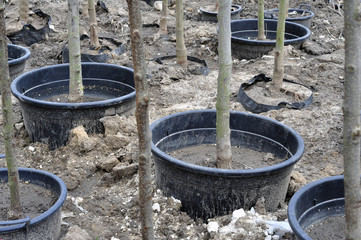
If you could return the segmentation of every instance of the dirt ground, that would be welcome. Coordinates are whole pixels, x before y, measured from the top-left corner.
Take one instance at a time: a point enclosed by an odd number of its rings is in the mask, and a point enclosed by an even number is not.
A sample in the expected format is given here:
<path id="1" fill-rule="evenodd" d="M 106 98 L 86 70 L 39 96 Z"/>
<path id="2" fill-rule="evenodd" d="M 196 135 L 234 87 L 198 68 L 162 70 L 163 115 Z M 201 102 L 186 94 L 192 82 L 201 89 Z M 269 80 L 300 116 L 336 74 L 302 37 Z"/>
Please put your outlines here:
<path id="1" fill-rule="evenodd" d="M 30 142 L 23 125 L 20 112 L 14 98 L 16 126 L 16 141 L 19 166 L 42 169 L 60 176 L 66 183 L 69 191 L 67 200 L 63 208 L 63 239 L 75 239 L 75 234 L 79 234 L 85 239 L 141 239 L 138 202 L 137 145 L 136 123 L 134 115 L 117 117 L 106 119 L 104 123 L 115 121 L 120 123 L 115 135 L 111 137 L 100 134 L 88 136 L 88 140 L 96 143 L 88 147 L 75 142 L 50 152 L 45 144 Z M 302 3 L 310 4 L 315 16 L 312 21 L 311 27 L 312 35 L 303 45 L 301 49 L 287 48 L 285 63 L 285 77 L 315 89 L 312 106 L 301 110 L 283 109 L 260 114 L 277 120 L 295 129 L 302 137 L 305 143 L 305 152 L 300 162 L 296 164 L 290 187 L 290 194 L 305 184 L 324 177 L 343 174 L 342 143 L 342 120 L 344 41 L 343 34 L 343 9 L 339 12 L 326 4 L 324 0 L 290 1 L 290 7 L 296 8 Z M 195 109 L 215 108 L 218 55 L 217 57 L 217 24 L 200 21 L 199 8 L 210 3 L 205 0 L 184 0 L 185 40 L 189 55 L 206 60 L 210 70 L 207 76 L 195 74 L 188 69 L 184 69 L 171 65 L 161 66 L 153 61 L 148 61 L 148 69 L 151 98 L 150 113 L 151 122 L 172 113 Z M 287 202 L 274 213 L 265 213 L 261 206 L 248 210 L 211 220 L 207 223 L 192 220 L 184 213 L 180 211 L 180 203 L 174 199 L 164 197 L 160 190 L 154 189 L 154 214 L 156 239 L 294 239 L 288 228 L 272 227 L 275 221 L 286 223 Z M 67 0 L 30 0 L 32 10 L 39 8 L 50 16 L 54 30 L 50 32 L 45 40 L 28 47 L 32 54 L 25 71 L 60 63 L 60 53 L 67 36 L 66 26 Z M 131 57 L 127 5 L 125 0 L 103 0 L 110 12 L 98 9 L 98 23 L 100 27 L 100 35 L 114 38 L 123 43 L 125 48 L 125 53 L 109 62 L 132 67 Z M 156 34 L 158 30 L 155 26 L 158 22 L 160 12 L 142 1 L 141 5 L 143 22 L 147 26 L 144 30 L 145 46 L 147 59 L 167 55 L 175 55 L 175 6 L 169 6 L 169 34 L 167 38 L 159 38 Z M 246 60 L 233 59 L 233 74 L 231 82 L 231 110 L 245 111 L 241 104 L 236 101 L 238 89 L 243 82 L 260 73 L 271 76 L 273 68 L 273 55 L 266 55 L 260 59 Z M 242 6 L 241 18 L 255 18 L 257 13 L 257 0 L 233 0 Z M 17 22 L 16 0 L 6 8 L 7 24 L 13 29 Z M 277 8 L 277 1 L 267 1 L 265 9 Z M 81 25 L 87 32 L 86 18 L 82 18 Z M 0 159 L 0 167 L 5 167 L 5 161 Z"/>

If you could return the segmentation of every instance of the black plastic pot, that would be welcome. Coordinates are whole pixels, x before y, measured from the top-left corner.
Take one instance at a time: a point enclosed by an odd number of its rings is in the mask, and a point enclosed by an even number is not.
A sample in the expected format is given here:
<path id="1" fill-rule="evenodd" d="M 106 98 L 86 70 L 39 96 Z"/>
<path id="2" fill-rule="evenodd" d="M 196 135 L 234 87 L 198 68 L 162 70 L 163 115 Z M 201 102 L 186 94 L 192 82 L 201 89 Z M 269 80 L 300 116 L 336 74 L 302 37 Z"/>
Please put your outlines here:
<path id="1" fill-rule="evenodd" d="M 299 8 L 292 8 L 288 9 L 288 14 L 289 12 L 288 18 L 287 16 L 286 21 L 288 21 L 300 24 L 310 29 L 312 18 L 314 17 L 314 13 L 309 9 L 311 9 L 310 5 L 306 4 L 300 4 Z M 265 15 L 264 15 L 266 19 L 273 19 L 278 20 L 278 17 L 275 15 L 278 15 L 279 10 L 277 9 L 269 9 L 264 12 Z M 291 13 L 295 12 L 299 15 L 294 17 L 289 13 Z"/>
<path id="2" fill-rule="evenodd" d="M 13 79 L 17 76 L 24 71 L 26 64 L 27 59 L 29 59 L 30 55 L 30 51 L 26 48 L 21 46 L 10 44 L 7 45 L 8 49 L 8 61 L 10 78 Z"/>
<path id="3" fill-rule="evenodd" d="M 50 173 L 36 169 L 26 168 L 19 168 L 19 176 L 21 181 L 28 181 L 32 184 L 38 185 L 52 191 L 58 198 L 51 208 L 40 215 L 32 219 L 28 217 L 19 220 L 11 221 L 0 221 L 0 238 L 8 240 L 14 239 L 41 240 L 45 240 L 52 239 L 56 240 L 60 238 L 61 228 L 61 207 L 66 199 L 67 193 L 67 189 L 63 181 L 58 177 Z M 7 168 L 0 168 L 0 182 L 8 182 Z"/>
<path id="4" fill-rule="evenodd" d="M 202 8 L 200 8 L 201 16 L 201 20 L 204 21 L 218 22 L 218 17 L 217 19 L 218 12 L 208 11 Z M 239 5 L 232 5 L 231 10 L 231 20 L 236 20 L 240 18 L 240 14 L 242 10 L 242 7 Z"/>
<path id="5" fill-rule="evenodd" d="M 335 176 L 322 179 L 311 183 L 305 186 L 295 193 L 295 195 L 290 200 L 288 208 L 288 218 L 291 228 L 299 240 L 312 240 L 312 238 L 307 235 L 305 231 L 306 228 L 313 224 L 321 221 L 326 218 L 334 216 L 341 216 L 345 214 L 344 187 L 343 176 Z"/>
<path id="6" fill-rule="evenodd" d="M 76 126 L 83 125 L 88 133 L 100 133 L 104 132 L 104 127 L 99 119 L 105 116 L 116 115 L 120 115 L 131 111 L 135 106 L 135 93 L 133 73 L 132 69 L 116 65 L 100 63 L 82 63 L 82 71 L 85 97 L 92 97 L 98 99 L 97 101 L 76 103 L 50 102 L 49 98 L 56 98 L 61 94 L 67 94 L 69 82 L 69 64 L 63 64 L 45 67 L 28 72 L 18 77 L 12 82 L 11 89 L 15 97 L 19 99 L 21 109 L 26 129 L 30 137 L 32 142 L 42 142 L 48 144 L 51 150 L 66 144 L 70 130 Z"/>
<path id="7" fill-rule="evenodd" d="M 172 157 L 167 153 L 184 148 L 204 144 L 216 144 L 216 110 L 197 110 L 173 114 L 160 119 L 151 124 L 152 140 L 151 147 L 155 163 L 156 181 L 158 186 L 166 196 L 172 196 L 182 202 L 182 209 L 194 219 L 199 218 L 205 220 L 212 217 L 228 214 L 234 210 L 241 208 L 250 209 L 261 197 L 265 197 L 265 206 L 268 211 L 276 210 L 280 202 L 284 201 L 289 183 L 290 175 L 295 163 L 300 160 L 304 150 L 304 144 L 302 138 L 293 129 L 274 120 L 258 115 L 240 112 L 231 112 L 230 122 L 231 132 L 231 145 L 244 147 L 258 151 L 272 153 L 281 158 L 287 158 L 282 162 L 272 166 L 253 169 L 221 169 L 201 166 L 193 164 Z"/>
<path id="8" fill-rule="evenodd" d="M 245 19 L 243 20 L 239 20 L 231 21 L 231 29 L 232 35 L 231 39 L 232 55 L 240 59 L 250 59 L 259 58 L 271 51 L 276 46 L 277 20 L 264 19 L 266 39 L 270 39 L 263 41 L 257 40 L 258 32 L 258 19 Z M 301 44 L 309 38 L 311 34 L 310 30 L 306 27 L 302 25 L 295 23 L 286 21 L 285 26 L 285 38 L 284 45 L 292 45 L 296 48 L 300 48 Z"/>

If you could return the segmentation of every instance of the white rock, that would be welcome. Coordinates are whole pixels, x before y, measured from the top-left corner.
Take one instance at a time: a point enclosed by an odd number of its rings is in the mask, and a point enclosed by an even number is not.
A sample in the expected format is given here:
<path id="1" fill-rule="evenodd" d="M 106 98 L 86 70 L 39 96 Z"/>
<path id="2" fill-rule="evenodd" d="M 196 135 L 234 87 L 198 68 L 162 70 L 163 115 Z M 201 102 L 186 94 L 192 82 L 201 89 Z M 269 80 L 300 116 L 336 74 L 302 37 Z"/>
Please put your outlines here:
<path id="1" fill-rule="evenodd" d="M 237 219 L 243 217 L 247 216 L 246 215 L 245 211 L 242 209 L 237 209 L 239 210 L 235 210 L 232 214 L 232 219 Z"/>
<path id="2" fill-rule="evenodd" d="M 154 3 L 154 9 L 158 11 L 161 11 L 162 9 L 162 1 L 157 1 L 155 2 Z"/>
<path id="3" fill-rule="evenodd" d="M 293 232 L 288 222 L 289 221 L 279 221 L 263 220 L 257 220 L 257 222 L 262 222 L 268 225 L 269 226 L 274 228 L 274 231 L 280 230 L 284 232 L 288 232 L 292 233 Z"/>
<path id="4" fill-rule="evenodd" d="M 219 224 L 217 222 L 211 221 L 213 222 L 209 222 L 207 228 L 207 230 L 210 234 L 211 232 L 215 232 L 217 233 L 219 228 Z"/>
<path id="5" fill-rule="evenodd" d="M 160 212 L 160 204 L 158 203 L 154 203 L 152 207 L 153 211 L 158 212 Z"/>
<path id="6" fill-rule="evenodd" d="M 35 151 L 35 147 L 31 146 L 28 147 L 28 148 L 31 152 Z"/>
<path id="7" fill-rule="evenodd" d="M 111 240 L 121 240 L 113 236 L 112 238 L 111 236 Z"/>

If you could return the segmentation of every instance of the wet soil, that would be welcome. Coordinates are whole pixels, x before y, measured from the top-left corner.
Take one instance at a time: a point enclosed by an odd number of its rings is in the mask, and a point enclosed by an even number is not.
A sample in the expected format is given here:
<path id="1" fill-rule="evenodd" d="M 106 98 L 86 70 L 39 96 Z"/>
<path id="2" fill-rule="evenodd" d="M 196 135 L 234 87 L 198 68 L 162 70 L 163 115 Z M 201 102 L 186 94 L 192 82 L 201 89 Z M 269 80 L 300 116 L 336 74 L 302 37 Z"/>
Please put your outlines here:
<path id="1" fill-rule="evenodd" d="M 282 159 L 276 157 L 272 154 L 253 150 L 248 148 L 232 146 L 232 169 L 252 169 L 265 167 L 274 165 L 279 163 L 283 161 Z M 211 144 L 204 144 L 191 147 L 183 148 L 172 152 L 168 154 L 171 156 L 186 162 L 206 167 L 216 167 L 216 146 Z"/>
<path id="2" fill-rule="evenodd" d="M 69 141 L 67 145 L 52 151 L 44 144 L 31 143 L 25 129 L 17 101 L 13 98 L 15 126 L 15 147 L 19 166 L 38 168 L 54 173 L 63 179 L 68 189 L 68 197 L 63 207 L 63 234 L 70 233 L 74 226 L 78 226 L 88 234 L 90 239 L 141 239 L 141 229 L 139 217 L 137 159 L 137 128 L 134 114 L 127 116 L 118 116 L 102 120 L 106 130 L 105 134 L 82 135 Z M 287 52 L 284 63 L 286 78 L 315 89 L 313 103 L 310 107 L 301 110 L 283 109 L 260 114 L 281 122 L 295 129 L 302 137 L 305 143 L 305 153 L 292 172 L 288 196 L 291 197 L 297 189 L 314 180 L 343 173 L 342 133 L 343 121 L 342 106 L 344 90 L 344 55 L 343 16 L 326 4 L 324 0 L 307 1 L 315 14 L 311 26 L 312 35 L 300 49 L 292 49 Z M 184 4 L 184 18 L 185 42 L 189 55 L 206 60 L 210 70 L 208 75 L 195 75 L 185 70 L 180 71 L 173 65 L 164 66 L 152 61 L 147 61 L 148 80 L 150 88 L 150 122 L 176 112 L 198 109 L 215 109 L 218 69 L 217 23 L 200 21 L 199 8 L 210 4 L 205 0 L 186 0 Z M 153 178 L 154 188 L 153 209 L 155 225 L 155 239 L 243 239 L 247 240 L 270 239 L 295 239 L 288 227 L 283 229 L 271 227 L 272 220 L 287 223 L 287 201 L 274 213 L 265 212 L 261 201 L 250 212 L 248 208 L 240 219 L 230 215 L 208 220 L 217 223 L 220 229 L 212 231 L 210 224 L 190 219 L 185 213 L 180 211 L 180 203 L 174 199 L 165 197 L 157 188 Z M 40 8 L 51 17 L 54 28 L 44 40 L 28 47 L 32 54 L 27 63 L 26 71 L 61 63 L 60 53 L 67 38 L 67 0 L 30 0 L 31 9 Z M 110 12 L 97 11 L 97 18 L 100 31 L 99 35 L 113 37 L 125 45 L 125 53 L 108 61 L 112 63 L 132 67 L 128 10 L 125 0 L 106 0 L 106 4 Z M 236 100 L 240 85 L 259 73 L 264 73 L 268 76 L 272 75 L 274 59 L 271 52 L 259 59 L 245 60 L 233 58 L 230 109 L 238 111 L 246 111 Z M 144 35 L 145 48 L 147 60 L 164 55 L 175 55 L 175 6 L 170 3 L 168 19 L 169 33 L 167 38 L 158 37 L 156 27 L 151 31 L 145 28 Z M 161 12 L 141 1 L 142 19 L 145 24 L 157 25 Z M 257 0 L 234 0 L 234 4 L 242 5 L 241 19 L 257 17 Z M 6 6 L 7 24 L 11 30 L 17 23 L 18 12 L 15 8 L 19 1 L 10 1 Z M 265 9 L 278 8 L 277 2 L 267 1 Z M 81 17 L 81 25 L 88 33 L 87 17 Z M 289 6 L 295 8 L 305 1 L 295 0 Z M 5 160 L 0 159 L 0 167 L 5 167 Z M 0 144 L 0 152 L 4 152 L 3 144 Z"/>
<path id="3" fill-rule="evenodd" d="M 313 224 L 306 229 L 306 233 L 314 240 L 342 240 L 346 239 L 345 222 L 345 216 L 334 216 L 332 217 L 328 217 L 317 223 Z"/>
<path id="4" fill-rule="evenodd" d="M 31 219 L 36 217 L 48 210 L 58 199 L 51 191 L 45 188 L 32 184 L 28 182 L 20 182 L 20 192 L 21 200 L 23 211 L 23 216 L 27 216 L 31 218 Z M 10 205 L 10 195 L 8 185 L 5 183 L 0 183 L 0 221 L 5 221 L 9 218 L 7 213 Z"/>

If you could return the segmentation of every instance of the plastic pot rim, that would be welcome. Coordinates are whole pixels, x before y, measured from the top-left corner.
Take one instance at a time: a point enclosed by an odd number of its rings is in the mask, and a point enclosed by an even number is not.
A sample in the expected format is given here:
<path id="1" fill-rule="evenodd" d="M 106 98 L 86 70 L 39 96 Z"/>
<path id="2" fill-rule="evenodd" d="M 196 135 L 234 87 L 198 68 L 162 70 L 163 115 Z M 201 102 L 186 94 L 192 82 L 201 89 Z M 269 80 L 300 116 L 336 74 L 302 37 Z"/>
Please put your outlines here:
<path id="1" fill-rule="evenodd" d="M 18 49 L 24 53 L 21 57 L 13 59 L 8 61 L 8 65 L 10 66 L 14 65 L 19 64 L 26 61 L 30 56 L 31 55 L 30 50 L 29 50 L 26 48 L 18 45 L 12 44 L 7 44 L 8 47 L 12 47 Z"/>
<path id="2" fill-rule="evenodd" d="M 307 32 L 304 36 L 293 39 L 285 39 L 284 42 L 285 45 L 295 43 L 302 42 L 309 38 L 311 34 L 311 31 L 306 27 L 301 24 L 299 24 L 294 22 L 286 21 L 285 24 L 287 25 L 291 25 L 296 26 L 302 28 Z M 276 40 L 264 40 L 249 39 L 236 37 L 232 35 L 231 38 L 233 41 L 237 41 L 243 43 L 258 45 L 274 45 L 276 44 Z M 233 24 L 237 22 L 244 22 L 248 21 L 250 22 L 254 21 L 258 21 L 258 19 L 238 19 L 240 20 L 235 20 L 231 21 L 231 25 L 233 22 Z M 265 22 L 276 22 L 277 24 L 277 20 L 269 19 L 264 19 Z M 258 30 L 253 30 L 256 31 Z"/>
<path id="3" fill-rule="evenodd" d="M 21 172 L 32 172 L 38 174 L 47 176 L 55 180 L 60 186 L 60 195 L 59 195 L 57 200 L 48 210 L 36 217 L 32 219 L 30 219 L 29 225 L 31 226 L 36 225 L 44 221 L 48 218 L 62 206 L 66 199 L 67 195 L 67 188 L 64 182 L 57 176 L 49 172 L 48 172 L 41 170 L 30 168 L 20 168 L 19 166 L 18 171 Z M 24 222 L 12 225 L 1 227 L 0 225 L 0 233 L 5 233 L 15 231 L 22 229 L 26 227 L 26 222 L 30 218 L 26 217 L 24 218 L 16 221 Z M 6 171 L 7 173 L 7 168 L 0 168 L 0 171 Z M 3 222 L 10 223 L 15 221 L 5 221 Z"/>
<path id="4" fill-rule="evenodd" d="M 309 13 L 309 15 L 298 17 L 286 17 L 286 21 L 299 20 L 305 20 L 314 17 L 315 14 L 311 11 L 306 9 L 293 8 L 289 8 L 288 11 L 289 12 L 297 11 L 296 12 L 298 13 L 302 11 L 303 12 Z M 266 13 L 273 12 L 277 12 L 280 10 L 276 8 L 273 9 L 269 9 L 264 11 Z M 273 19 L 279 19 L 275 15 Z"/>
<path id="5" fill-rule="evenodd" d="M 231 15 L 234 15 L 241 11 L 242 11 L 242 7 L 241 5 L 233 4 L 232 3 L 231 7 L 238 8 L 234 11 L 231 11 Z M 209 11 L 208 11 L 200 7 L 201 8 L 199 10 L 203 13 L 211 15 L 217 15 L 218 13 L 219 12 Z"/>
<path id="6" fill-rule="evenodd" d="M 11 90 L 14 96 L 23 102 L 35 105 L 49 108 L 66 109 L 83 109 L 97 107 L 102 107 L 114 105 L 131 99 L 135 98 L 136 92 L 134 86 L 126 85 L 134 90 L 132 92 L 120 97 L 105 100 L 89 102 L 75 103 L 69 103 L 53 102 L 35 99 L 27 96 L 21 93 L 17 90 L 16 86 L 21 79 L 25 76 L 46 70 L 51 69 L 62 68 L 69 65 L 69 63 L 63 63 L 65 64 L 60 64 L 47 66 L 36 69 L 25 73 L 15 78 L 11 85 Z M 134 72 L 134 70 L 130 68 L 113 64 L 92 62 L 81 62 L 82 66 L 84 65 L 105 66 L 109 66 Z"/>
<path id="7" fill-rule="evenodd" d="M 277 121 L 267 117 L 245 112 L 235 111 L 230 111 L 231 116 L 234 115 L 247 115 L 255 117 L 261 119 L 265 120 L 270 121 L 275 124 L 284 127 L 292 134 L 298 139 L 299 145 L 296 153 L 290 158 L 280 163 L 270 166 L 260 168 L 250 169 L 222 169 L 218 168 L 206 167 L 194 164 L 189 163 L 176 158 L 172 157 L 159 149 L 153 141 L 151 141 L 151 149 L 154 154 L 159 156 L 168 162 L 180 168 L 189 170 L 190 171 L 201 174 L 214 176 L 237 177 L 247 177 L 269 175 L 273 173 L 289 167 L 295 164 L 299 161 L 303 154 L 304 150 L 304 143 L 301 137 L 295 130 L 288 126 Z M 216 113 L 216 110 L 212 109 L 207 109 L 203 110 L 194 110 L 183 112 L 175 113 L 164 117 L 157 120 L 150 125 L 150 132 L 161 122 L 173 117 L 175 117 L 186 114 L 192 114 L 198 112 L 212 112 Z"/>
<path id="8" fill-rule="evenodd" d="M 296 236 L 302 240 L 312 240 L 312 238 L 307 235 L 307 234 L 300 225 L 295 213 L 296 207 L 299 203 L 301 201 L 300 197 L 308 192 L 314 188 L 324 184 L 324 183 L 338 181 L 345 179 L 343 175 L 339 175 L 337 176 L 333 176 L 320 179 L 316 181 L 310 183 L 306 185 L 296 192 L 292 197 L 289 203 L 287 212 L 288 218 L 289 223 L 293 231 L 296 235 Z"/>

